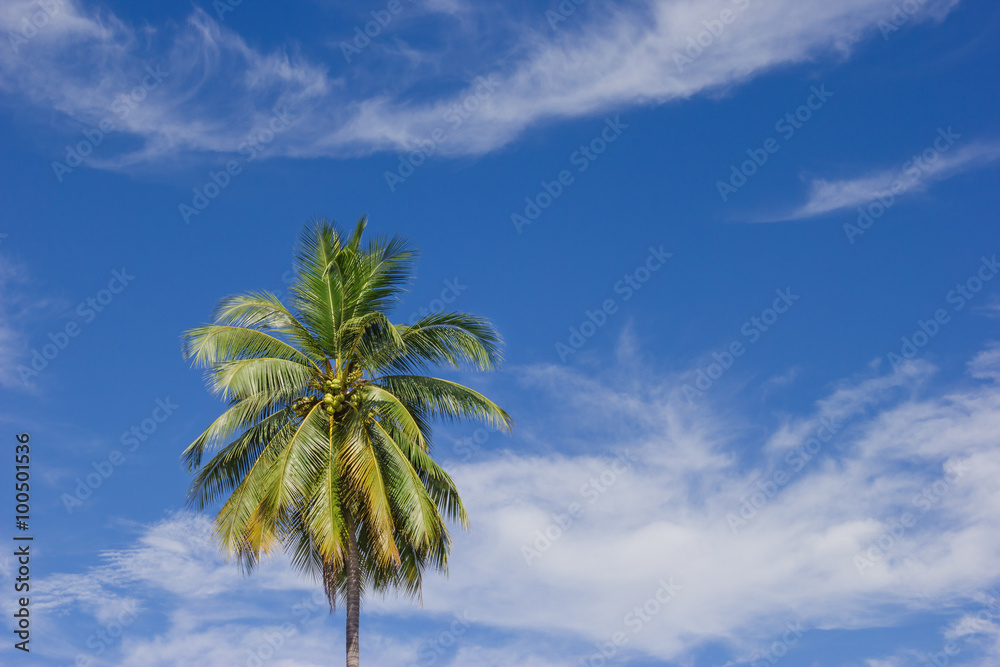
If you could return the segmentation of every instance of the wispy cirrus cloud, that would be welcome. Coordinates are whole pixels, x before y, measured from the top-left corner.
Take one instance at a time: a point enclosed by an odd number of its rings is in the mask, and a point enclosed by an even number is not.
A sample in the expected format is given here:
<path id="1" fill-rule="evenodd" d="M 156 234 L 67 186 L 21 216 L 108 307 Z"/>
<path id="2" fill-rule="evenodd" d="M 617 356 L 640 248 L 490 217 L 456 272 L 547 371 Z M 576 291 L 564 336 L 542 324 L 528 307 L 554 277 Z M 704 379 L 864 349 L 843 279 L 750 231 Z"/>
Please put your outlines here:
<path id="1" fill-rule="evenodd" d="M 970 374 L 974 377 L 982 379 L 987 379 L 1000 380 L 1000 343 L 995 342 L 990 344 L 987 348 L 978 353 L 974 359 L 970 361 L 968 365 Z"/>
<path id="2" fill-rule="evenodd" d="M 24 330 L 25 312 L 27 308 L 21 289 L 26 281 L 26 273 L 24 267 L 4 253 L 0 258 L 0 386 L 9 387 L 24 387 L 16 368 L 28 346 L 28 342 Z"/>
<path id="3" fill-rule="evenodd" d="M 88 8 L 77 0 L 60 0 L 58 13 L 28 41 L 0 52 L 0 87 L 43 108 L 57 109 L 79 124 L 93 125 L 108 116 L 116 98 L 140 83 L 149 64 L 169 70 L 168 80 L 118 123 L 117 131 L 140 140 L 140 146 L 104 146 L 89 164 L 115 169 L 199 152 L 229 153 L 279 105 L 293 109 L 300 119 L 269 151 L 269 155 L 339 157 L 376 151 L 410 149 L 447 122 L 447 113 L 476 94 L 479 75 L 495 75 L 501 82 L 437 148 L 438 154 L 459 155 L 484 154 L 506 145 L 531 126 L 553 119 L 578 117 L 631 106 L 664 103 L 739 84 L 779 66 L 848 53 L 855 42 L 877 33 L 877 22 L 892 15 L 893 0 L 847 0 L 838 3 L 792 0 L 758 3 L 745 0 L 655 0 L 627 5 L 580 9 L 554 31 L 539 6 L 536 23 L 510 22 L 513 36 L 501 49 L 478 52 L 448 42 L 444 52 L 386 50 L 385 57 L 436 63 L 433 69 L 372 83 L 371 68 L 394 66 L 389 61 L 347 66 L 341 61 L 314 62 L 290 48 L 263 53 L 198 9 L 178 29 L 132 27 L 106 11 Z M 0 30 L 15 33 L 37 5 L 29 0 L 13 0 L 0 13 Z M 911 23 L 944 17 L 958 0 L 929 0 Z M 692 51 L 690 44 L 705 32 L 709 45 Z M 441 21 L 452 21 L 448 12 L 436 12 Z M 723 25 L 723 11 L 736 18 Z"/>
<path id="4" fill-rule="evenodd" d="M 1000 385 L 971 378 L 956 386 L 936 387 L 932 365 L 916 363 L 884 375 L 872 370 L 840 383 L 809 412 L 787 418 L 764 437 L 727 411 L 690 406 L 683 397 L 680 378 L 635 378 L 644 371 L 629 366 L 626 376 L 587 377 L 564 367 L 540 366 L 521 370 L 524 386 L 540 396 L 559 394 L 558 408 L 543 423 L 523 425 L 528 437 L 553 443 L 554 454 L 535 454 L 531 448 L 480 454 L 481 459 L 449 466 L 474 519 L 471 533 L 456 532 L 449 578 L 428 577 L 421 618 L 443 620 L 468 611 L 477 631 L 436 663 L 464 665 L 474 651 L 489 650 L 493 640 L 514 646 L 530 637 L 570 638 L 557 647 L 526 649 L 517 664 L 574 665 L 619 631 L 629 637 L 620 657 L 683 660 L 708 643 L 722 647 L 737 660 L 745 660 L 793 621 L 806 630 L 857 630 L 907 622 L 914 614 L 941 613 L 957 619 L 975 607 L 978 593 L 996 583 L 995 560 L 1000 550 L 1000 453 L 994 441 L 1000 426 Z M 200 664 L 197 646 L 215 661 L 243 655 L 269 631 L 288 620 L 290 603 L 316 589 L 280 562 L 245 580 L 214 551 L 208 520 L 181 514 L 143 530 L 137 546 L 107 555 L 108 564 L 86 573 L 53 575 L 40 584 L 39 608 L 68 609 L 76 605 L 98 618 L 122 588 L 171 620 L 168 630 L 130 636 L 116 664 L 129 665 Z M 295 628 L 300 637 L 280 658 L 319 665 L 322 651 L 335 644 L 325 612 Z M 408 664 L 435 634 L 422 631 L 389 639 L 376 630 L 367 649 L 373 664 Z M 412 603 L 391 599 L 370 601 L 365 622 L 371 627 L 412 614 Z M 629 621 L 629 611 L 655 596 L 661 581 L 674 582 L 680 590 L 646 622 Z M 814 446 L 818 425 L 835 423 L 836 437 Z M 614 464 L 618 452 L 627 450 L 634 463 L 625 469 Z M 897 526 L 906 512 L 913 516 L 900 533 Z M 573 502 L 582 508 L 566 526 Z M 895 664 L 892 655 L 870 664 Z M 781 470 L 789 479 L 771 485 Z M 581 433 L 562 430 L 572 422 Z"/>
<path id="5" fill-rule="evenodd" d="M 805 203 L 789 212 L 757 220 L 764 222 L 806 219 L 845 209 L 866 205 L 876 201 L 892 201 L 901 196 L 925 191 L 933 184 L 993 163 L 1000 159 L 1000 142 L 988 141 L 975 141 L 943 153 L 932 147 L 915 155 L 896 168 L 879 171 L 858 177 L 838 180 L 814 179 L 809 185 L 809 197 Z"/>

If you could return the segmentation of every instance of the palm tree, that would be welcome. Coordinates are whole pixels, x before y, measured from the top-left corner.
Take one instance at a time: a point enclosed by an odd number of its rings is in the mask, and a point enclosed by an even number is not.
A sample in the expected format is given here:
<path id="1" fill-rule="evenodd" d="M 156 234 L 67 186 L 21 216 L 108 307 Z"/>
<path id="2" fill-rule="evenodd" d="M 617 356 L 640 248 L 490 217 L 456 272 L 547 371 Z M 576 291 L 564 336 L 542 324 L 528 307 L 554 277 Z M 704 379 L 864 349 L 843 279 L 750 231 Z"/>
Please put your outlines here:
<path id="1" fill-rule="evenodd" d="M 209 389 L 230 405 L 183 453 L 194 475 L 188 502 L 200 508 L 226 498 L 215 520 L 216 535 L 225 551 L 250 572 L 265 555 L 282 546 L 298 568 L 320 574 L 333 611 L 338 593 L 346 599 L 347 667 L 358 667 L 360 599 L 365 591 L 397 588 L 418 595 L 427 565 L 446 573 L 451 541 L 444 518 L 468 528 L 468 517 L 451 477 L 430 457 L 431 421 L 473 419 L 509 431 L 512 419 L 488 398 L 458 383 L 421 374 L 430 365 L 491 370 L 500 366 L 502 340 L 489 322 L 477 316 L 453 312 L 428 314 L 412 324 L 392 324 L 385 313 L 411 281 L 417 254 L 399 237 L 361 242 L 367 219 L 362 217 L 350 238 L 329 223 L 320 221 L 303 231 L 288 305 L 268 292 L 229 296 L 217 306 L 212 324 L 189 330 L 184 334 L 184 356 L 206 370 Z M 216 453 L 203 464 L 205 453 Z"/>

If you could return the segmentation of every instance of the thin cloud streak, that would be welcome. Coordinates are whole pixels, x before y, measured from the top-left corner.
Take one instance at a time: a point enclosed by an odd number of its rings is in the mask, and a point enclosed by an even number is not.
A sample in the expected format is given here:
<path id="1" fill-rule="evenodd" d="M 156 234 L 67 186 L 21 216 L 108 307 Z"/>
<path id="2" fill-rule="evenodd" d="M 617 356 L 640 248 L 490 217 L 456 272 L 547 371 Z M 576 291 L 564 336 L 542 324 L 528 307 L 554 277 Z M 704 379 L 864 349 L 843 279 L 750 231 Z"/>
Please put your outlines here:
<path id="1" fill-rule="evenodd" d="M 617 387 L 613 378 L 589 378 L 562 367 L 542 366 L 523 370 L 524 385 L 536 392 L 558 392 L 566 419 L 575 415 L 593 439 L 591 453 L 538 455 L 507 450 L 450 467 L 476 524 L 470 533 L 457 532 L 449 580 L 431 576 L 425 585 L 423 614 L 447 616 L 467 609 L 479 627 L 513 634 L 539 632 L 576 639 L 587 648 L 620 630 L 629 633 L 628 653 L 675 661 L 711 642 L 747 654 L 794 618 L 808 628 L 852 630 L 905 622 L 911 614 L 961 607 L 995 581 L 995 555 L 1000 552 L 1000 494 L 994 482 L 1000 470 L 995 434 L 1000 428 L 1000 385 L 969 378 L 960 388 L 933 389 L 933 366 L 919 363 L 882 376 L 875 373 L 839 385 L 810 412 L 783 423 L 772 437 L 744 436 L 740 418 L 708 406 L 690 408 L 679 389 L 682 378 L 650 378 L 629 388 Z M 243 601 L 277 594 L 285 586 L 301 597 L 312 586 L 279 563 L 244 581 L 213 549 L 209 521 L 181 514 L 148 529 L 133 548 L 108 554 L 108 565 L 86 573 L 53 575 L 40 584 L 39 605 L 54 609 L 80 608 L 97 618 L 119 601 L 118 589 L 148 596 L 142 607 L 166 594 L 178 610 L 197 608 L 205 643 L 223 627 L 270 623 L 263 608 L 248 611 Z M 163 655 L 188 655 L 181 626 L 153 639 L 131 638 L 125 665 L 138 664 L 159 649 Z M 681 587 L 675 598 L 633 635 L 623 616 L 654 594 L 663 579 Z M 368 614 L 388 619 L 412 614 L 412 603 L 391 598 L 369 602 Z M 537 539 L 575 501 L 585 510 L 546 544 Z M 836 436 L 806 459 L 809 440 L 821 424 L 835 424 Z M 560 414 L 534 426 L 536 436 L 558 443 Z M 904 511 L 916 518 L 886 546 L 883 537 Z M 624 448 L 638 461 L 626 470 L 611 464 Z M 757 492 L 767 499 L 750 514 L 740 509 Z M 791 479 L 772 489 L 767 484 L 780 469 Z M 747 447 L 759 452 L 759 462 L 742 464 Z M 234 632 L 241 648 L 253 642 L 253 634 Z M 533 664 L 559 664 L 555 656 L 539 656 Z M 319 627 L 310 628 L 308 645 L 320 640 Z M 885 551 L 871 554 L 871 544 L 883 544 Z M 969 374 L 982 378 L 978 362 Z M 933 502 L 914 501 L 931 493 Z"/>
<path id="2" fill-rule="evenodd" d="M 344 62 L 317 63 L 283 49 L 264 55 L 248 45 L 240 36 L 198 8 L 179 29 L 133 28 L 109 13 L 86 9 L 78 0 L 64 0 L 48 25 L 16 49 L 0 49 L 0 89 L 26 98 L 39 107 L 59 110 L 80 126 L 91 127 L 107 116 L 116 98 L 139 84 L 147 66 L 157 64 L 170 72 L 169 78 L 121 121 L 118 132 L 143 140 L 140 149 L 102 146 L 87 163 L 101 168 L 126 169 L 163 160 L 207 153 L 234 153 L 245 137 L 278 107 L 287 107 L 300 120 L 269 149 L 269 156 L 336 157 L 412 149 L 450 121 L 448 113 L 464 103 L 475 107 L 435 150 L 438 155 L 481 155 L 508 145 L 527 129 L 544 122 L 678 100 L 740 84 L 771 69 L 823 57 L 843 58 L 856 42 L 878 33 L 877 22 L 892 14 L 893 0 L 847 0 L 840 2 L 789 0 L 761 3 L 744 0 L 652 0 L 636 7 L 577 12 L 554 33 L 541 11 L 536 25 L 519 27 L 514 45 L 492 54 L 424 53 L 428 61 L 454 63 L 436 74 L 440 89 L 415 101 L 405 81 L 393 80 L 374 90 L 366 69 L 345 69 Z M 0 30 L 16 31 L 34 4 L 26 0 L 13 0 L 0 13 Z M 958 0 L 929 0 L 912 22 L 943 19 Z M 501 81 L 487 98 L 474 97 L 481 84 L 476 74 Z M 445 89 L 458 76 L 468 82 L 461 90 Z M 724 25 L 718 18 L 726 11 L 735 18 Z M 696 38 L 708 46 L 691 48 Z"/>
<path id="3" fill-rule="evenodd" d="M 933 161 L 911 160 L 899 167 L 856 178 L 832 181 L 820 178 L 810 182 L 810 193 L 807 202 L 791 212 L 774 217 L 755 220 L 759 222 L 770 222 L 802 220 L 849 208 L 866 205 L 881 198 L 886 199 L 924 191 L 934 184 L 975 169 L 987 166 L 1000 158 L 1000 142 L 979 141 L 958 148 L 952 153 L 939 154 Z"/>

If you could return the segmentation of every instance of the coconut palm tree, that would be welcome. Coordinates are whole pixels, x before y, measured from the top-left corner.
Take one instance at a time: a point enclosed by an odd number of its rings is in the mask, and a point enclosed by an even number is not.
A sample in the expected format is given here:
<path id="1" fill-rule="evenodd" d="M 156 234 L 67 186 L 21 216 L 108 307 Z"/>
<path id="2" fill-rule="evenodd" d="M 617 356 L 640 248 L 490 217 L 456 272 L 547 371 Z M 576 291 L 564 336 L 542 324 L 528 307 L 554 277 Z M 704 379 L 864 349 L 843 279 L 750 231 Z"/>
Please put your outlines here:
<path id="1" fill-rule="evenodd" d="M 509 431 L 512 419 L 488 398 L 458 383 L 422 374 L 430 366 L 492 370 L 500 366 L 502 341 L 488 320 L 455 312 L 429 314 L 410 324 L 392 324 L 386 313 L 412 279 L 417 253 L 399 236 L 361 242 L 367 219 L 363 217 L 349 236 L 323 220 L 303 231 L 287 305 L 269 292 L 259 292 L 227 297 L 217 306 L 212 323 L 184 333 L 184 356 L 206 370 L 208 388 L 230 404 L 184 452 L 184 460 L 195 474 L 189 494 L 190 504 L 202 508 L 224 498 L 214 524 L 220 545 L 249 572 L 274 549 L 285 548 L 298 568 L 320 574 L 332 609 L 339 594 L 346 600 L 347 667 L 359 666 L 359 603 L 364 592 L 394 588 L 418 595 L 426 566 L 446 572 L 451 541 L 444 519 L 468 526 L 468 518 L 453 480 L 430 456 L 432 421 L 472 419 Z"/>

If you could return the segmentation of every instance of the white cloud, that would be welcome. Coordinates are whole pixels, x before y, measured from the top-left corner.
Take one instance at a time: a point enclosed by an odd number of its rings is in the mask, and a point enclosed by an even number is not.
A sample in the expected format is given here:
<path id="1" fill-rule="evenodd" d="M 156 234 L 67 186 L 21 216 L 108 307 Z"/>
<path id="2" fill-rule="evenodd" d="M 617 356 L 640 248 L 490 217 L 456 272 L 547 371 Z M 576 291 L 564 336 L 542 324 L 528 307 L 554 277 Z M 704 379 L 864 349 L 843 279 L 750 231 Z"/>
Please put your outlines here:
<path id="1" fill-rule="evenodd" d="M 456 532 L 450 578 L 431 577 L 425 586 L 423 619 L 467 611 L 479 627 L 519 636 L 577 637 L 584 653 L 621 630 L 630 639 L 623 652 L 678 660 L 706 642 L 723 642 L 747 658 L 794 622 L 808 629 L 859 629 L 903 622 L 912 613 L 968 608 L 978 592 L 995 583 L 995 555 L 1000 549 L 1000 452 L 994 442 L 1000 426 L 1000 386 L 981 382 L 934 392 L 930 365 L 917 364 L 887 375 L 866 374 L 842 383 L 809 414 L 791 419 L 765 440 L 727 411 L 688 407 L 671 381 L 660 387 L 639 368 L 628 368 L 633 385 L 608 377 L 584 377 L 561 367 L 535 367 L 522 372 L 531 392 L 559 392 L 558 409 L 542 423 L 524 424 L 526 447 L 451 466 L 472 517 L 471 533 Z M 166 605 L 171 627 L 153 638 L 134 637 L 123 644 L 123 665 L 202 664 L 186 641 L 214 658 L 243 654 L 268 628 L 287 622 L 290 601 L 316 591 L 280 562 L 245 580 L 214 551 L 207 518 L 178 515 L 144 531 L 135 547 L 109 556 L 108 564 L 83 575 L 57 575 L 46 580 L 40 605 L 60 609 L 76 603 L 96 617 L 115 595 L 145 596 L 142 606 Z M 296 628 L 305 638 L 284 659 L 319 665 L 324 650 L 339 646 L 323 613 Z M 403 664 L 418 651 L 422 638 L 404 636 L 391 641 L 374 633 L 374 664 Z M 413 617 L 412 604 L 389 598 L 368 603 L 368 623 Z M 629 612 L 655 598 L 663 580 L 681 586 L 675 597 L 640 624 Z M 554 451 L 573 451 L 576 434 L 561 434 L 567 419 L 592 438 L 579 453 L 532 454 L 531 439 L 552 443 Z M 517 661 L 482 664 L 560 665 L 565 654 L 542 652 L 537 642 Z M 824 420 L 841 422 L 834 438 L 808 444 Z M 625 447 L 636 461 L 626 470 L 614 457 Z M 470 639 L 458 647 L 462 657 L 479 645 Z M 787 474 L 787 483 L 771 486 L 776 470 Z M 731 517 L 741 513 L 746 522 L 731 531 Z M 873 658 L 870 664 L 894 664 L 891 658 Z M 549 546 L 537 537 L 549 529 Z M 538 550 L 526 562 L 524 547 Z M 858 556 L 871 560 L 859 572 Z M 898 528 L 905 511 L 914 518 Z"/>
<path id="2" fill-rule="evenodd" d="M 26 274 L 22 266 L 5 255 L 0 255 L 0 386 L 22 388 L 26 387 L 17 371 L 18 364 L 23 362 L 23 357 L 28 347 L 23 328 L 27 308 L 20 289 L 26 281 Z"/>
<path id="3" fill-rule="evenodd" d="M 802 367 L 798 364 L 788 369 L 785 373 L 777 375 L 773 375 L 761 383 L 761 389 L 766 393 L 789 386 L 794 383 L 802 371 Z"/>
<path id="4" fill-rule="evenodd" d="M 980 352 L 974 359 L 969 362 L 969 371 L 974 378 L 985 379 L 1000 380 L 1000 343 L 992 343 L 985 349 Z"/>
<path id="5" fill-rule="evenodd" d="M 16 371 L 17 362 L 21 361 L 24 345 L 23 337 L 21 333 L 9 324 L 2 308 L 0 308 L 0 315 L 4 323 L 0 325 L 0 370 L 0 384 L 8 387 L 17 386 L 21 383 Z"/>
<path id="6" fill-rule="evenodd" d="M 554 32 L 541 10 L 536 24 L 515 26 L 516 38 L 499 53 L 430 52 L 416 58 L 436 65 L 416 76 L 382 78 L 390 82 L 374 88 L 367 65 L 320 64 L 280 51 L 264 55 L 199 9 L 175 34 L 164 28 L 133 28 L 106 12 L 87 11 L 77 0 L 62 0 L 60 11 L 26 43 L 0 53 L 0 87 L 23 96 L 38 106 L 60 110 L 84 128 L 111 117 L 117 132 L 143 140 L 138 150 L 100 145 L 89 160 L 91 165 L 119 168 L 195 152 L 232 153 L 252 130 L 266 122 L 276 105 L 291 108 L 299 119 L 269 149 L 268 156 L 336 156 L 411 148 L 440 128 L 447 137 L 434 149 L 437 154 L 463 155 L 490 152 L 510 142 L 527 128 L 547 120 L 626 110 L 637 105 L 657 104 L 739 84 L 773 68 L 833 54 L 841 58 L 855 42 L 877 32 L 877 22 L 892 15 L 893 0 L 847 0 L 840 2 L 785 0 L 764 3 L 723 0 L 652 0 L 631 6 L 580 9 Z M 110 112 L 115 100 L 142 82 L 147 65 L 159 65 L 171 74 L 124 118 Z M 36 5 L 26 0 L 14 0 L 0 14 L 0 28 L 14 32 Z M 458 124 L 445 115 L 479 89 L 482 98 L 474 112 Z M 929 0 L 914 21 L 945 16 L 958 0 Z M 700 39 L 708 44 L 687 63 L 689 40 Z M 449 8 L 470 6 L 444 2 L 438 6 L 442 21 L 451 21 Z M 493 92 L 480 87 L 476 73 L 499 82 Z M 412 61 L 415 54 L 386 50 L 385 55 Z M 718 21 L 724 10 L 732 12 L 729 25 Z M 412 85 L 418 83 L 424 92 L 414 101 Z M 452 82 L 458 79 L 469 83 L 456 91 Z M 705 33 L 707 21 L 718 34 Z"/>
<path id="7" fill-rule="evenodd" d="M 922 652 L 910 649 L 899 650 L 896 655 L 879 659 L 871 659 L 866 662 L 867 667 L 902 667 L 913 664 L 959 664 L 980 667 L 992 667 L 1000 661 L 1000 626 L 996 621 L 1000 616 L 1000 599 L 995 596 L 994 592 L 985 592 L 976 596 L 977 608 L 974 612 L 964 614 L 944 628 L 940 644 L 929 651 Z"/>
<path id="8" fill-rule="evenodd" d="M 251 48 L 235 33 L 220 25 L 200 8 L 172 35 L 151 28 L 135 29 L 107 13 L 88 13 L 77 0 L 60 0 L 59 11 L 54 13 L 51 23 L 38 29 L 37 34 L 16 50 L 0 49 L 0 88 L 20 94 L 36 105 L 62 111 L 76 123 L 78 134 L 68 143 L 75 146 L 91 132 L 93 152 L 87 159 L 90 165 L 120 167 L 193 151 L 234 152 L 251 131 L 263 130 L 276 109 L 288 108 L 293 113 L 328 98 L 336 82 L 327 77 L 323 68 L 307 64 L 302 59 L 279 52 L 264 55 Z M 30 13 L 36 3 L 20 0 L 8 4 L 0 17 L 0 30 L 17 32 L 19 16 Z M 123 135 L 142 138 L 142 148 L 122 154 L 109 146 Z M 104 120 L 106 126 L 99 136 L 93 132 Z"/>
<path id="9" fill-rule="evenodd" d="M 833 181 L 818 179 L 811 181 L 808 201 L 792 212 L 773 218 L 767 218 L 762 221 L 800 220 L 848 208 L 879 202 L 884 206 L 892 206 L 897 198 L 907 194 L 924 191 L 933 183 L 949 179 L 959 174 L 991 163 L 1000 158 L 1000 143 L 974 142 L 945 153 L 928 153 L 935 156 L 930 160 L 922 159 L 922 151 L 899 167 L 860 177 Z"/>
<path id="10" fill-rule="evenodd" d="M 213 539 L 211 521 L 207 516 L 180 513 L 152 526 L 137 526 L 139 533 L 134 546 L 123 550 L 109 551 L 103 554 L 104 564 L 82 574 L 57 574 L 47 581 L 38 600 L 39 608 L 58 610 L 80 605 L 101 621 L 98 611 L 107 598 L 115 598 L 118 591 L 152 587 L 191 601 L 214 597 L 239 587 L 245 578 L 235 565 L 226 561 Z M 310 584 L 282 566 L 264 566 L 257 574 L 255 587 L 261 590 L 310 590 Z"/>
<path id="11" fill-rule="evenodd" d="M 448 584 L 434 585 L 424 598 L 429 610 L 469 606 L 489 624 L 576 632 L 598 642 L 625 628 L 622 616 L 651 596 L 660 578 L 673 577 L 684 589 L 629 645 L 664 659 L 676 658 L 703 641 L 724 640 L 749 650 L 755 640 L 765 640 L 793 619 L 820 628 L 857 628 L 888 623 L 914 610 L 950 606 L 995 576 L 990 564 L 1000 539 L 994 536 L 1000 517 L 997 492 L 990 481 L 1000 466 L 993 435 L 1000 424 L 1000 392 L 983 388 L 926 401 L 911 396 L 929 380 L 927 372 L 869 379 L 841 389 L 801 423 L 813 425 L 825 414 L 839 414 L 846 424 L 842 432 L 798 473 L 786 457 L 793 443 L 787 443 L 760 465 L 741 470 L 730 440 L 723 425 L 685 424 L 680 407 L 655 400 L 637 402 L 630 411 L 626 401 L 607 400 L 608 387 L 598 390 L 615 423 L 659 422 L 638 441 L 601 443 L 606 447 L 629 444 L 642 461 L 589 504 L 580 487 L 606 472 L 611 458 L 590 456 L 559 457 L 512 455 L 457 468 L 459 487 L 469 491 L 474 534 L 457 536 L 455 561 Z M 793 479 L 733 536 L 725 515 L 738 512 L 743 499 L 777 469 L 784 469 Z M 860 574 L 854 560 L 894 517 L 909 509 L 917 520 L 880 560 Z M 528 566 L 520 550 L 573 502 L 581 502 L 586 512 Z M 946 463 L 958 462 L 967 468 L 925 514 L 911 499 L 943 478 Z M 594 389 L 584 378 L 559 383 L 564 392 L 585 394 Z M 893 403 L 868 418 L 862 409 L 876 404 L 876 394 Z M 801 446 L 811 428 L 790 427 Z"/>

